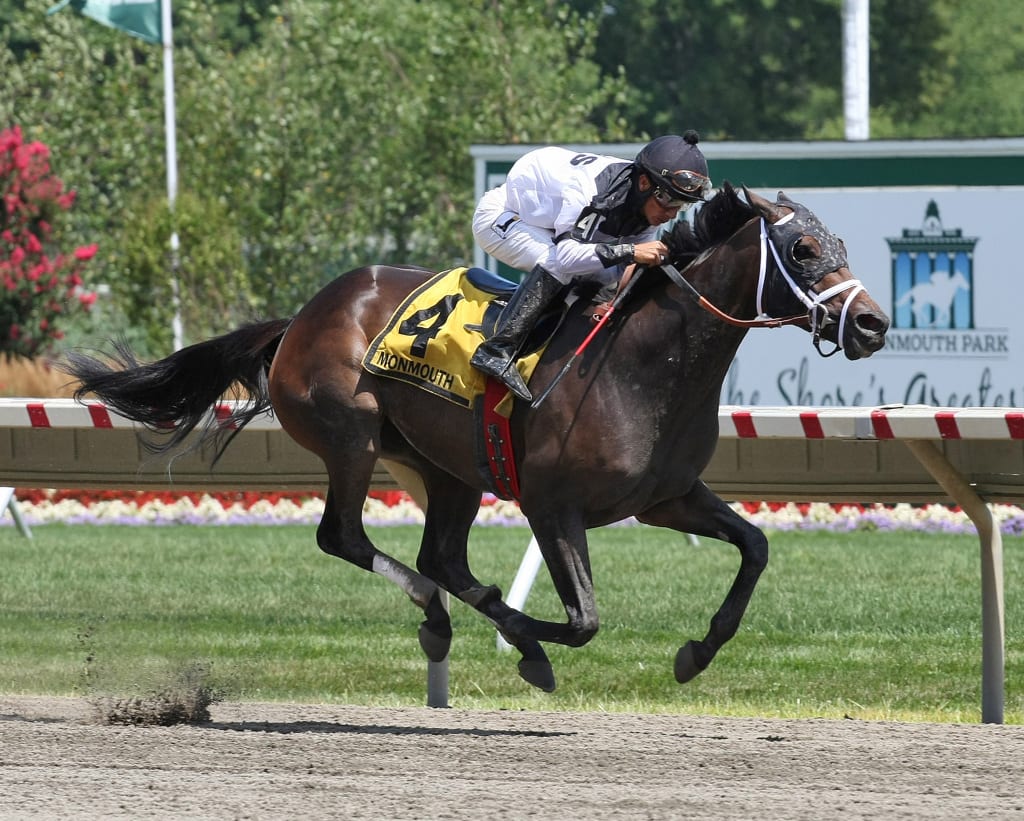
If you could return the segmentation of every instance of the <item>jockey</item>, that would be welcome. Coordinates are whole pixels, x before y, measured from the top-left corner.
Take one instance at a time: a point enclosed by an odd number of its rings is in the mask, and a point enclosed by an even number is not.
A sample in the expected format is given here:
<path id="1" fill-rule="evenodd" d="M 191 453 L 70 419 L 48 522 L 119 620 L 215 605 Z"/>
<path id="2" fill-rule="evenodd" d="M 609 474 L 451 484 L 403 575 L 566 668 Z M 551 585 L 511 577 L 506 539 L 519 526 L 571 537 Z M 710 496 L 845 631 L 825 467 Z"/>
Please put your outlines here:
<path id="1" fill-rule="evenodd" d="M 514 364 L 516 353 L 545 308 L 564 287 L 579 279 L 615 283 L 633 262 L 653 267 L 665 261 L 667 246 L 656 238 L 658 228 L 704 197 L 711 188 L 706 160 L 697 145 L 699 137 L 692 129 L 681 136 L 664 135 L 647 144 L 632 162 L 553 146 L 537 149 L 522 156 L 511 169 L 504 184 L 482 195 L 473 217 L 473 235 L 484 250 L 498 260 L 527 273 L 499 317 L 494 334 L 477 348 L 470 363 L 479 370 L 500 380 L 517 396 L 528 401 L 533 398 Z"/>

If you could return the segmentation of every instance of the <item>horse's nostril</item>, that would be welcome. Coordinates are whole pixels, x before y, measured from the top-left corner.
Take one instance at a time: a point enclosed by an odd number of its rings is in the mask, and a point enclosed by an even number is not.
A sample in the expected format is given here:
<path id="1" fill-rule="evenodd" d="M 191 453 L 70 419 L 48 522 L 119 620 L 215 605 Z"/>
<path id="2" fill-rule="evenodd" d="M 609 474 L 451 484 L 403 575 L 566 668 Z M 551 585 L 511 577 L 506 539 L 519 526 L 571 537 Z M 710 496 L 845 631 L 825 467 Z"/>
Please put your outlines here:
<path id="1" fill-rule="evenodd" d="M 856 328 L 863 333 L 879 335 L 886 333 L 890 324 L 889 318 L 884 314 L 873 312 L 866 312 L 855 317 Z"/>

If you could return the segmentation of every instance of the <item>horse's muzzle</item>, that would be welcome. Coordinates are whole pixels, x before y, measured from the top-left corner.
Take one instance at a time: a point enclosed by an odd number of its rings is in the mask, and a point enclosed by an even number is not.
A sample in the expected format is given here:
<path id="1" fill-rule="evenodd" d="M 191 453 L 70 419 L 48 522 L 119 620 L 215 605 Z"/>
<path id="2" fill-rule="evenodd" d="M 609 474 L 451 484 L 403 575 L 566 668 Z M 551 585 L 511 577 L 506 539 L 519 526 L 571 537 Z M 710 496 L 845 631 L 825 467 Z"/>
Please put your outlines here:
<path id="1" fill-rule="evenodd" d="M 880 310 L 865 310 L 849 316 L 844 335 L 843 348 L 846 359 L 853 360 L 869 357 L 884 346 L 886 333 L 890 325 L 890 318 Z"/>

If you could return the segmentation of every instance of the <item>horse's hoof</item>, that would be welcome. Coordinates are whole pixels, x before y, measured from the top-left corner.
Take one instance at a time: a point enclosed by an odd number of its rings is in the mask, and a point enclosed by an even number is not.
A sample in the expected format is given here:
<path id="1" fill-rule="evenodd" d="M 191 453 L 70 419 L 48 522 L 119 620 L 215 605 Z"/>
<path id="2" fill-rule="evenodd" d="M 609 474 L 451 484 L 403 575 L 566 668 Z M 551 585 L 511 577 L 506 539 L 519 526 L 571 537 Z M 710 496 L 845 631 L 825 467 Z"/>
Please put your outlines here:
<path id="1" fill-rule="evenodd" d="M 698 651 L 702 649 L 697 642 L 690 640 L 677 651 L 674 666 L 674 673 L 676 681 L 681 684 L 688 682 L 694 678 L 708 666 L 710 659 L 704 660 L 702 664 L 698 657 Z M 701 652 L 701 656 L 706 654 Z"/>
<path id="2" fill-rule="evenodd" d="M 446 636 L 439 635 L 430 630 L 426 622 L 419 626 L 418 637 L 421 648 L 430 662 L 441 662 L 447 657 L 451 643 L 451 633 Z"/>
<path id="3" fill-rule="evenodd" d="M 518 670 L 521 677 L 528 683 L 548 693 L 552 692 L 557 688 L 552 665 L 547 661 L 539 661 L 522 659 L 518 664 Z"/>

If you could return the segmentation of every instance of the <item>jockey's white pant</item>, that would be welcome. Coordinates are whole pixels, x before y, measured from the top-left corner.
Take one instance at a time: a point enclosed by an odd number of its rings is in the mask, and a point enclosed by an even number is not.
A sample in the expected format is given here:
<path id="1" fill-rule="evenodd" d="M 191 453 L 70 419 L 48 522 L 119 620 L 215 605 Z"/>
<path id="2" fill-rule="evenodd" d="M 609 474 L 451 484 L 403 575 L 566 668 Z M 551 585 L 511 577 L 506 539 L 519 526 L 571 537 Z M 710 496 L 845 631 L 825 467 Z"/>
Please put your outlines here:
<path id="1" fill-rule="evenodd" d="M 508 210 L 504 189 L 499 187 L 487 192 L 481 198 L 473 215 L 472 228 L 476 240 L 483 250 L 496 259 L 520 271 L 529 272 L 540 263 L 556 280 L 568 285 L 575 277 L 570 274 L 563 274 L 553 262 L 555 258 L 554 231 L 526 223 L 513 211 Z"/>

